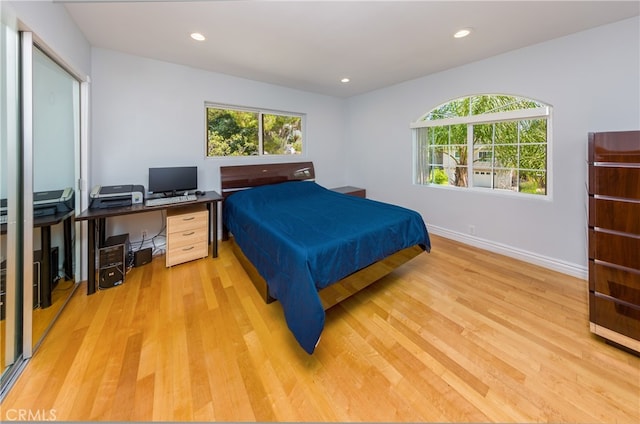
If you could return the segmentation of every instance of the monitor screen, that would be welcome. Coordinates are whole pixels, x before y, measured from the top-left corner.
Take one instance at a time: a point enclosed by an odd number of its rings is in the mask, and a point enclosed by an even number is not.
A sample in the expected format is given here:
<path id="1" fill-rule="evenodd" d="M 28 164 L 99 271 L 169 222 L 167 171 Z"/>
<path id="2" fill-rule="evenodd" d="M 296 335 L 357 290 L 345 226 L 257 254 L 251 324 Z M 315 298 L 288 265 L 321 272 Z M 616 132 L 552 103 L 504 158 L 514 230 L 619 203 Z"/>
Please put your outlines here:
<path id="1" fill-rule="evenodd" d="M 172 195 L 179 194 L 191 190 L 195 190 L 198 188 L 197 175 L 197 166 L 187 166 L 185 167 L 171 167 L 149 168 L 149 185 L 148 190 L 152 193 L 169 193 Z"/>

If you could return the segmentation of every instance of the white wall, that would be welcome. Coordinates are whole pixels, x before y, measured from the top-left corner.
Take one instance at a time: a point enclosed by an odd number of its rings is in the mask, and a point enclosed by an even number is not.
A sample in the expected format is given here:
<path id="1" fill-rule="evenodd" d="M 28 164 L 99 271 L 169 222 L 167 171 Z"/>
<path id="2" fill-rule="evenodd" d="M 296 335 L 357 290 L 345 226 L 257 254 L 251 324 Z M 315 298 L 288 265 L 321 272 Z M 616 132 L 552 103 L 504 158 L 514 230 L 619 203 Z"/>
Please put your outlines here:
<path id="1" fill-rule="evenodd" d="M 92 62 L 92 115 L 90 185 L 139 184 L 148 186 L 148 167 L 194 165 L 198 166 L 199 189 L 220 191 L 219 166 L 275 162 L 286 160 L 310 160 L 314 162 L 318 182 L 328 187 L 345 184 L 344 101 L 336 98 L 294 90 L 282 87 L 121 53 L 110 50 L 94 48 Z M 286 158 L 234 158 L 214 159 L 205 157 L 205 102 L 212 102 L 302 113 L 306 113 L 305 156 Z M 110 220 L 108 233 L 128 232 L 132 240 L 140 240 L 141 230 L 146 228 L 151 235 L 161 228 L 159 213 Z"/>
<path id="2" fill-rule="evenodd" d="M 414 208 L 422 214 L 431 231 L 563 271 L 578 276 L 586 277 L 587 257 L 587 231 L 586 152 L 588 131 L 640 130 L 640 18 L 634 18 L 505 54 L 482 61 L 348 99 L 348 126 L 346 138 L 349 142 L 349 164 L 347 173 L 350 184 L 366 187 L 369 197 Z M 474 93 L 505 93 L 534 98 L 553 106 L 553 137 L 550 155 L 550 195 L 548 199 L 532 198 L 412 185 L 412 138 L 409 124 L 434 107 L 451 99 Z M 469 236 L 469 225 L 475 226 L 476 237 Z"/>
<path id="3" fill-rule="evenodd" d="M 49 1 L 25 1 L 16 0 L 8 2 L 15 12 L 21 24 L 19 29 L 33 31 L 35 35 L 35 40 L 42 44 L 46 51 L 54 54 L 57 59 L 74 72 L 81 78 L 90 74 L 91 58 L 91 46 L 71 18 L 62 4 Z"/>

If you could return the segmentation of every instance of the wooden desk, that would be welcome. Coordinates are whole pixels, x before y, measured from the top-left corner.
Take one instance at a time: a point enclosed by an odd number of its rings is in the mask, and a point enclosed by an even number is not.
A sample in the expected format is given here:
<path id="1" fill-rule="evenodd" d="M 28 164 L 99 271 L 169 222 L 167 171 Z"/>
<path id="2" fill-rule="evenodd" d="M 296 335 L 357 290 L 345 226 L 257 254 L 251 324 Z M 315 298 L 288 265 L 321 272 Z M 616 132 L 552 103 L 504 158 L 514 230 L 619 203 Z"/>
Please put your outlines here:
<path id="1" fill-rule="evenodd" d="M 42 252 L 40 273 L 41 277 L 40 286 L 40 308 L 46 308 L 52 305 L 52 292 L 53 282 L 51 278 L 51 267 L 55 266 L 57 270 L 58 263 L 52 265 L 50 261 L 51 243 L 51 227 L 62 222 L 64 226 L 63 228 L 64 240 L 63 252 L 64 258 L 63 262 L 64 266 L 65 277 L 72 279 L 73 275 L 72 229 L 72 219 L 75 211 L 70 211 L 62 213 L 57 213 L 53 215 L 33 217 L 33 224 L 34 228 L 40 228 L 41 232 L 41 248 Z M 6 233 L 6 224 L 2 224 L 0 228 L 0 233 Z"/>
<path id="2" fill-rule="evenodd" d="M 96 247 L 103 245 L 105 238 L 105 224 L 107 218 L 147 212 L 160 211 L 192 205 L 199 204 L 205 204 L 209 213 L 209 241 L 212 246 L 212 258 L 218 257 L 217 238 L 217 203 L 222 201 L 222 197 L 215 191 L 208 191 L 203 195 L 198 197 L 195 201 L 165 205 L 157 206 L 131 205 L 133 206 L 102 209 L 88 209 L 75 217 L 77 221 L 88 221 L 88 246 L 87 253 L 88 273 L 87 294 L 93 294 L 96 290 Z"/>

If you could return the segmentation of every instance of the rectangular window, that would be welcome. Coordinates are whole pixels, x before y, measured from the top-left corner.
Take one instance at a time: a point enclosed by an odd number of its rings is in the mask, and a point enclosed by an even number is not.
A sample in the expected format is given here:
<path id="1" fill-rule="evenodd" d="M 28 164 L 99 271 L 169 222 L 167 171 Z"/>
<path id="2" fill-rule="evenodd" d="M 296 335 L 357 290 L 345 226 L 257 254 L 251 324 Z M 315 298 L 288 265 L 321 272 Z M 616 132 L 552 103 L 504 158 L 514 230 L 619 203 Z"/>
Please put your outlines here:
<path id="1" fill-rule="evenodd" d="M 226 106 L 206 104 L 206 117 L 207 133 L 206 147 L 207 157 L 242 156 L 281 155 L 301 155 L 303 151 L 303 127 L 304 115 L 294 113 L 244 109 Z"/>

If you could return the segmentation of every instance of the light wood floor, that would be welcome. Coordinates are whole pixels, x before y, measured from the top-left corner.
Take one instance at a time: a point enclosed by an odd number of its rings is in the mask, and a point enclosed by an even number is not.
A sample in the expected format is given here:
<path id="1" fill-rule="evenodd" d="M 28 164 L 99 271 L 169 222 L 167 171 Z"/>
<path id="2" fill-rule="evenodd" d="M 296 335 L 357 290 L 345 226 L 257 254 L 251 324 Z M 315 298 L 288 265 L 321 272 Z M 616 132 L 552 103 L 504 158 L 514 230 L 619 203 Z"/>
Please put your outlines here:
<path id="1" fill-rule="evenodd" d="M 87 296 L 81 286 L 2 405 L 2 419 L 20 409 L 55 414 L 56 420 L 193 421 L 340 421 L 634 423 L 640 418 L 640 358 L 606 344 L 588 331 L 587 282 L 433 236 L 433 253 L 420 255 L 394 273 L 328 311 L 325 330 L 316 352 L 310 357 L 297 344 L 286 327 L 279 303 L 264 305 L 226 243 L 220 244 L 220 256 L 165 269 L 163 257 L 130 272 L 124 285 Z"/>

